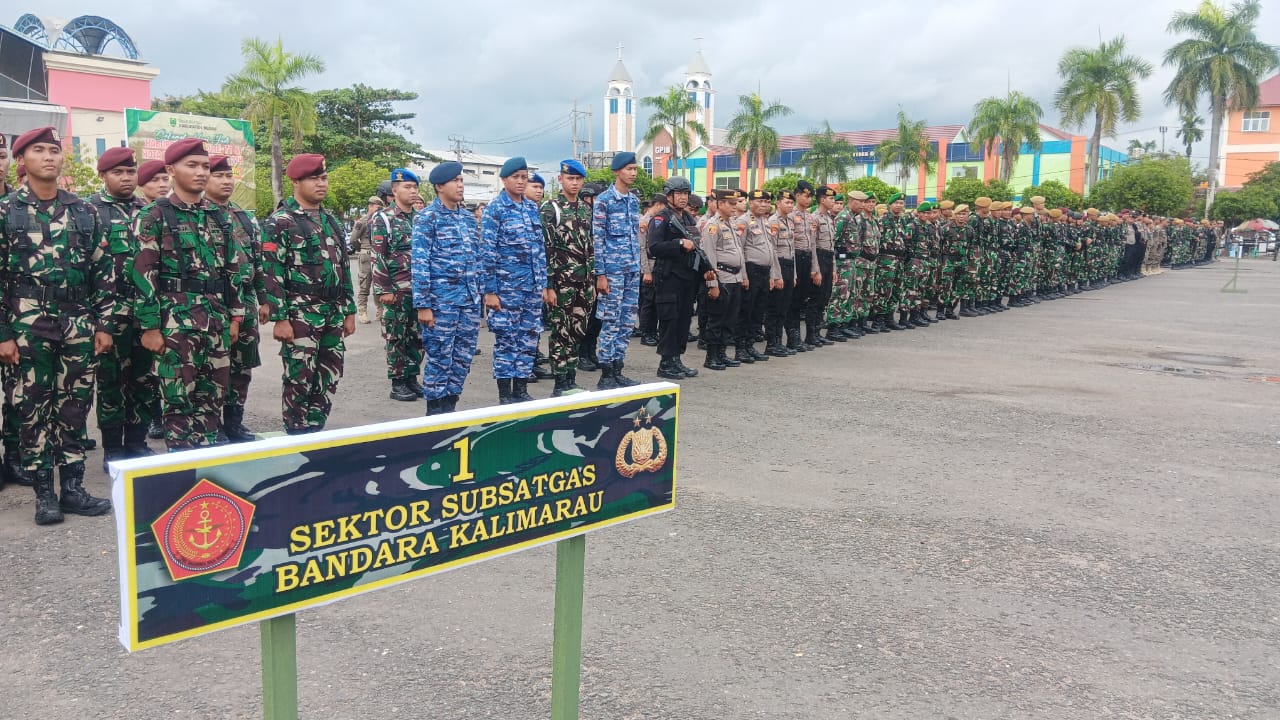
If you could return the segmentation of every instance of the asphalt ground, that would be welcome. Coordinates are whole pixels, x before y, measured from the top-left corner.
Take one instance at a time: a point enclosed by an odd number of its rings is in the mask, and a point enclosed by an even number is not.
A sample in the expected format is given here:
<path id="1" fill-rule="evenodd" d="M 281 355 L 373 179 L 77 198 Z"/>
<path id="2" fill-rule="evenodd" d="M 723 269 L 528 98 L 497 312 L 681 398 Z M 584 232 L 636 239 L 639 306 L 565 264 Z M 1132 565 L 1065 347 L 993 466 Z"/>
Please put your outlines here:
<path id="1" fill-rule="evenodd" d="M 1027 718 L 1280 718 L 1280 562 L 1278 558 L 1280 401 L 1280 264 L 1248 259 L 1240 266 L 1238 294 L 1219 292 L 1232 275 L 1231 263 L 1181 270 L 1011 312 L 864 339 L 764 365 L 702 375 L 683 384 L 677 510 L 589 535 L 581 717 L 602 719 Z M 0 718 L 254 718 L 262 713 L 257 628 L 248 626 L 129 655 L 116 642 L 118 599 L 114 523 L 108 518 L 71 518 L 59 526 L 35 527 L 31 490 L 9 486 L 0 495 Z M 549 718 L 554 549 L 541 548 L 299 614 L 299 693 L 306 718 Z M 351 342 L 332 427 L 419 415 L 422 405 L 389 401 L 377 326 L 362 324 Z M 279 426 L 279 362 L 268 339 L 246 422 L 260 431 Z M 482 331 L 482 347 L 460 407 L 493 404 L 488 333 Z M 657 356 L 633 341 L 627 374 L 653 379 Z M 109 489 L 93 452 L 88 487 L 101 496 Z M 537 398 L 551 393 L 547 381 L 530 386 Z"/>

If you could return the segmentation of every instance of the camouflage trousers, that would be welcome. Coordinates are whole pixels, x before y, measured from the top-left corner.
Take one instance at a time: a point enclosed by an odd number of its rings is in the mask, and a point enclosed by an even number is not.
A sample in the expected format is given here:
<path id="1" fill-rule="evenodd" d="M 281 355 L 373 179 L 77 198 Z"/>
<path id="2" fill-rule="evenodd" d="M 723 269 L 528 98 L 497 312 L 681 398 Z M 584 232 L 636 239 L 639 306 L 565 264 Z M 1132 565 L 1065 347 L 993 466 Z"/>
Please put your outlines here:
<path id="1" fill-rule="evenodd" d="M 166 445 L 172 451 L 212 445 L 221 425 L 221 415 L 229 379 L 229 328 L 222 314 L 211 312 L 209 308 L 197 306 L 190 311 L 206 322 L 183 325 L 176 324 L 171 320 L 161 330 L 165 346 L 156 359 L 155 371 L 158 378 Z"/>
<path id="2" fill-rule="evenodd" d="M 256 306 L 246 307 L 246 313 L 241 324 L 238 339 L 230 348 L 229 382 L 225 402 L 227 406 L 243 407 L 247 401 L 248 391 L 252 377 L 252 369 L 261 366 L 260 347 L 260 334 Z"/>
<path id="3" fill-rule="evenodd" d="M 22 468 L 28 472 L 51 470 L 55 467 L 83 463 L 85 456 L 82 440 L 92 399 L 95 367 L 93 348 L 93 324 L 87 316 L 65 316 L 45 318 L 60 326 L 61 338 L 52 339 L 45 333 L 35 334 L 30 328 L 14 327 L 19 359 L 17 366 L 12 368 L 13 377 L 7 388 L 7 400 L 12 405 L 18 433 L 18 456 Z"/>
<path id="4" fill-rule="evenodd" d="M 999 265 L 1000 259 L 998 251 L 989 248 L 985 248 L 977 251 L 980 262 L 978 273 L 976 290 L 978 299 L 991 299 L 997 296 L 997 286 L 999 278 Z"/>
<path id="5" fill-rule="evenodd" d="M 447 306 L 434 308 L 434 327 L 420 325 L 422 342 L 426 352 L 423 380 L 424 395 L 427 400 L 436 400 L 449 396 L 461 395 L 471 366 L 478 337 L 480 322 L 480 305 L 469 306 Z"/>
<path id="6" fill-rule="evenodd" d="M 548 351 L 553 373 L 557 375 L 577 369 L 579 346 L 585 335 L 590 313 L 596 299 L 594 283 L 589 280 L 560 284 L 557 290 L 557 305 L 545 307 L 545 316 L 549 331 Z"/>
<path id="7" fill-rule="evenodd" d="M 16 373 L 14 366 L 6 365 L 0 365 L 0 380 L 3 384 L 2 403 L 0 407 L 0 438 L 2 438 L 5 458 L 18 458 L 19 449 L 19 425 L 16 411 L 9 399 L 10 395 L 10 388 L 14 380 Z"/>
<path id="8" fill-rule="evenodd" d="M 936 303 L 950 307 L 963 297 L 970 297 L 962 293 L 968 283 L 969 271 L 969 264 L 964 257 L 957 255 L 943 257 L 940 261 L 938 274 L 937 295 Z"/>
<path id="9" fill-rule="evenodd" d="M 505 297 L 501 311 L 490 311 L 487 321 L 488 327 L 494 335 L 493 362 L 493 377 L 497 379 L 510 378 L 514 379 L 531 377 L 541 332 L 543 307 L 540 290 L 535 294 L 531 292 L 522 297 Z"/>
<path id="10" fill-rule="evenodd" d="M 918 298 L 916 307 L 924 309 L 930 308 L 937 303 L 938 293 L 937 285 L 940 266 L 938 259 L 933 257 L 923 257 L 919 259 L 920 265 L 919 273 L 915 280 Z"/>
<path id="11" fill-rule="evenodd" d="M 641 274 L 636 272 L 606 274 L 609 285 L 609 293 L 598 297 L 596 305 L 596 316 L 601 322 L 601 328 L 597 345 L 597 357 L 600 363 L 610 363 L 624 360 L 631 333 L 636 323 Z"/>
<path id="12" fill-rule="evenodd" d="M 860 256 L 854 260 L 853 292 L 853 315 L 852 320 L 860 321 L 867 318 L 872 312 L 872 304 L 877 285 L 877 270 L 876 261 Z"/>
<path id="13" fill-rule="evenodd" d="M 1030 252 L 1024 251 L 1018 251 L 1011 255 L 1008 277 L 1008 282 L 1005 288 L 1005 294 L 1011 296 L 1025 292 L 1030 288 L 1032 270 Z"/>
<path id="14" fill-rule="evenodd" d="M 855 272 L 855 262 L 852 255 L 844 253 L 837 253 L 834 266 L 834 277 L 832 293 L 826 309 L 825 324 L 840 324 L 851 321 L 854 317 L 856 297 Z"/>
<path id="15" fill-rule="evenodd" d="M 1062 282 L 1061 277 L 1062 253 L 1060 248 L 1046 248 L 1042 250 L 1040 266 L 1038 267 L 1037 286 L 1041 288 L 1054 288 Z"/>
<path id="16" fill-rule="evenodd" d="M 901 259 L 893 255 L 882 254 L 877 257 L 874 281 L 874 295 L 873 312 L 877 314 L 888 314 L 897 310 L 902 300 L 902 286 L 900 281 Z"/>
<path id="17" fill-rule="evenodd" d="M 294 313 L 290 320 L 294 336 L 293 342 L 281 343 L 280 354 L 283 366 L 282 389 L 282 416 L 285 430 L 323 429 L 332 408 L 332 400 L 343 372 L 345 349 L 343 321 L 346 317 L 340 304 L 316 301 L 308 304 L 295 304 Z"/>
<path id="18" fill-rule="evenodd" d="M 113 334 L 113 346 L 110 351 L 98 357 L 98 366 L 96 374 L 97 398 L 96 412 L 98 425 L 102 428 L 149 424 L 152 419 L 152 405 L 158 397 L 157 388 L 152 372 L 154 355 L 140 344 L 140 331 L 126 318 L 116 323 Z"/>
<path id="19" fill-rule="evenodd" d="M 903 262 L 898 277 L 900 288 L 900 298 L 896 307 L 901 312 L 909 312 L 918 308 L 922 302 L 922 286 L 926 282 L 927 272 L 927 264 L 925 260 L 920 258 L 912 258 Z"/>
<path id="20" fill-rule="evenodd" d="M 387 378 L 393 381 L 416 378 L 421 370 L 423 359 L 423 346 L 421 340 L 421 333 L 411 292 L 396 293 L 393 303 L 383 306 L 382 335 L 384 340 L 387 365 Z"/>

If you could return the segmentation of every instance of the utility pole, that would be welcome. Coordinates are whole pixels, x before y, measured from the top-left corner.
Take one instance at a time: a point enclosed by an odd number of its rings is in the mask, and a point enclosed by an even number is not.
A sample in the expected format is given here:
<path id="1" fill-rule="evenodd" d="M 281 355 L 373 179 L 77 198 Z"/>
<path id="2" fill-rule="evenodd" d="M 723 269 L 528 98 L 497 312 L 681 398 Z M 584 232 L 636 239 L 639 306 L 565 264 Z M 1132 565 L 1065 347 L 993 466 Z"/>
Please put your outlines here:
<path id="1" fill-rule="evenodd" d="M 454 135 L 450 135 L 448 139 L 455 156 L 455 160 L 461 162 L 463 154 L 471 152 L 471 150 L 464 136 Z"/>
<path id="2" fill-rule="evenodd" d="M 582 160 L 591 151 L 590 128 L 590 119 L 592 115 L 590 110 L 578 110 L 578 105 L 575 99 L 572 111 L 572 154 L 575 159 Z M 587 139 L 580 138 L 579 129 L 579 122 L 580 118 L 586 124 L 587 134 Z"/>
<path id="3" fill-rule="evenodd" d="M 1168 130 L 1168 126 L 1159 126 L 1159 131 L 1162 137 L 1161 144 L 1161 155 L 1163 156 L 1165 153 L 1165 136 Z"/>
<path id="4" fill-rule="evenodd" d="M 577 103 L 575 98 L 572 111 L 572 132 L 571 130 L 572 154 L 575 159 L 579 159 L 578 126 L 578 116 Z"/>

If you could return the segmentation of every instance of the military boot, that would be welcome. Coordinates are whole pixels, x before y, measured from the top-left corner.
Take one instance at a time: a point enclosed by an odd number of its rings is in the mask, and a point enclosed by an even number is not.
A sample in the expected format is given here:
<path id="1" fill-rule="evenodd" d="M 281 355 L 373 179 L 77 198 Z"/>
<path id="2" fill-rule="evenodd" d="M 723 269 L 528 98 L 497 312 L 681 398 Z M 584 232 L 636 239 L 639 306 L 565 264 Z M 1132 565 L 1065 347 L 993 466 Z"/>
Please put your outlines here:
<path id="1" fill-rule="evenodd" d="M 36 494 L 36 507 L 34 519 L 37 525 L 48 525 L 62 522 L 64 518 L 54 484 L 53 470 L 45 469 L 28 473 L 24 471 L 24 475 L 30 478 Z"/>
<path id="2" fill-rule="evenodd" d="M 160 417 L 157 413 L 153 418 L 148 428 L 147 436 L 151 439 L 164 439 L 165 433 Z"/>
<path id="3" fill-rule="evenodd" d="M 828 325 L 827 330 L 826 339 L 832 343 L 844 343 L 849 340 L 838 324 L 833 323 Z"/>
<path id="4" fill-rule="evenodd" d="M 248 442 L 256 439 L 255 434 L 243 424 L 244 409 L 243 405 L 233 405 L 229 404 L 224 406 L 223 416 L 224 422 L 224 431 L 230 442 Z"/>
<path id="5" fill-rule="evenodd" d="M 566 373 L 568 387 L 565 393 L 569 394 L 586 391 L 585 389 L 576 383 L 576 369 L 568 369 Z"/>
<path id="6" fill-rule="evenodd" d="M 596 390 L 604 390 L 615 389 L 619 387 L 615 378 L 612 363 L 599 363 L 600 374 L 600 378 L 597 384 Z"/>
<path id="7" fill-rule="evenodd" d="M 685 378 L 692 378 L 698 376 L 698 371 L 695 369 L 685 365 L 682 360 L 682 355 L 677 355 L 673 357 L 673 367 L 684 374 Z"/>
<path id="8" fill-rule="evenodd" d="M 739 343 L 735 345 L 735 351 L 734 360 L 741 364 L 753 364 L 756 360 L 754 356 L 747 350 L 747 346 L 743 343 Z"/>
<path id="9" fill-rule="evenodd" d="M 726 368 L 731 368 L 740 367 L 743 363 L 736 359 L 728 357 L 726 353 L 726 347 L 723 345 L 716 346 L 717 357 L 721 364 L 725 365 Z"/>
<path id="10" fill-rule="evenodd" d="M 862 337 L 866 334 L 863 329 L 860 321 L 855 320 L 848 323 L 845 323 L 841 329 L 848 339 L 858 339 Z"/>
<path id="11" fill-rule="evenodd" d="M 561 397 L 569 388 L 567 372 L 558 374 L 555 377 L 555 382 L 551 396 L 554 397 Z"/>
<path id="12" fill-rule="evenodd" d="M 19 455 L 16 447 L 14 450 L 6 449 L 4 455 L 4 472 L 8 482 L 22 486 L 31 487 L 33 484 L 33 480 L 30 474 L 24 471 L 19 461 Z"/>
<path id="13" fill-rule="evenodd" d="M 805 328 L 805 335 L 804 342 L 814 348 L 819 348 L 830 345 L 834 345 L 835 341 L 824 338 L 821 333 L 816 323 L 806 323 Z"/>
<path id="14" fill-rule="evenodd" d="M 109 462 L 121 460 L 129 457 L 123 445 L 123 427 L 118 425 L 100 427 L 100 432 L 102 439 L 103 456 L 102 465 L 104 472 L 109 473 Z"/>
<path id="15" fill-rule="evenodd" d="M 419 398 L 423 397 L 423 389 L 415 374 L 414 376 L 405 377 L 404 381 L 408 388 Z"/>
<path id="16" fill-rule="evenodd" d="M 764 362 L 769 360 L 769 357 L 762 352 L 756 349 L 754 342 L 747 345 L 748 352 L 757 362 Z"/>
<path id="17" fill-rule="evenodd" d="M 624 365 L 622 360 L 613 361 L 614 379 L 615 383 L 620 387 L 632 387 L 641 383 L 624 375 L 623 370 Z"/>
<path id="18" fill-rule="evenodd" d="M 59 471 L 61 490 L 61 498 L 58 505 L 63 513 L 87 516 L 97 516 L 110 512 L 111 506 L 110 500 L 92 497 L 83 487 L 84 469 L 84 463 L 75 463 L 68 465 L 60 466 Z"/>
<path id="19" fill-rule="evenodd" d="M 137 424 L 128 424 L 124 427 L 123 436 L 123 443 L 126 454 L 129 458 L 145 457 L 154 454 L 147 443 L 147 425 L 139 423 Z"/>
<path id="20" fill-rule="evenodd" d="M 676 367 L 674 359 L 668 356 L 663 356 L 660 361 L 657 371 L 657 376 L 665 379 L 676 380 L 686 379 L 684 373 Z"/>
<path id="21" fill-rule="evenodd" d="M 703 366 L 708 369 L 716 371 L 721 371 L 725 370 L 727 366 L 720 360 L 720 351 L 719 346 L 709 345 L 706 354 Z"/>
<path id="22" fill-rule="evenodd" d="M 782 333 L 780 329 L 776 330 L 770 329 L 768 336 L 768 340 L 765 350 L 765 354 L 772 357 L 786 358 L 790 356 L 782 342 Z"/>
<path id="23" fill-rule="evenodd" d="M 550 371 L 535 363 L 532 377 L 530 378 L 530 382 L 535 382 L 541 379 L 550 379 L 554 377 L 554 374 Z"/>
<path id="24" fill-rule="evenodd" d="M 511 378 L 500 378 L 495 380 L 498 388 L 499 400 L 499 405 L 506 405 L 515 402 L 512 391 L 512 386 L 513 382 Z"/>
<path id="25" fill-rule="evenodd" d="M 514 402 L 528 402 L 534 399 L 527 391 L 528 380 L 524 378 L 516 378 L 512 380 L 512 398 Z"/>
<path id="26" fill-rule="evenodd" d="M 958 313 L 959 317 L 968 318 L 976 317 L 980 314 L 973 309 L 973 300 L 962 300 L 961 303 L 960 312 Z"/>
<path id="27" fill-rule="evenodd" d="M 416 401 L 420 397 L 415 395 L 403 379 L 397 379 L 392 381 L 391 389 L 389 395 L 390 399 L 405 402 Z"/>
<path id="28" fill-rule="evenodd" d="M 426 407 L 425 416 L 431 416 L 443 414 L 442 403 L 442 399 L 426 399 Z"/>
<path id="29" fill-rule="evenodd" d="M 807 352 L 809 347 L 801 348 L 798 328 L 793 328 L 789 326 L 785 328 L 785 348 L 793 354 L 801 352 Z"/>

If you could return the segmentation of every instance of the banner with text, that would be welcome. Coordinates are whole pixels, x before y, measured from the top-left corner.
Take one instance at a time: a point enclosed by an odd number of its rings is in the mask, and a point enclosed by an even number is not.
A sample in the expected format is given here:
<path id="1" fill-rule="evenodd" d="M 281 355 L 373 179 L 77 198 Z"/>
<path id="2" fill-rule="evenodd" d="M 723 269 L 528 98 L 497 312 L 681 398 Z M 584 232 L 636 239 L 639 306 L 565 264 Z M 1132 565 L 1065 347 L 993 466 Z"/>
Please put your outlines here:
<path id="1" fill-rule="evenodd" d="M 121 642 L 132 651 L 288 613 L 670 509 L 674 506 L 678 386 L 661 384 L 293 437 L 113 463 L 121 589 Z"/>
<path id="2" fill-rule="evenodd" d="M 231 197 L 232 201 L 251 212 L 256 212 L 255 153 L 252 125 L 248 120 L 223 118 L 127 108 L 125 114 L 128 143 L 137 155 L 139 164 L 151 160 L 163 160 L 165 150 L 175 141 L 193 137 L 202 139 L 209 143 L 209 155 L 223 155 L 228 157 L 236 184 Z"/>

